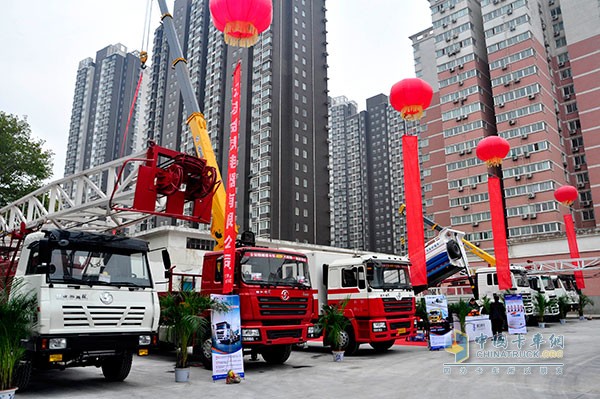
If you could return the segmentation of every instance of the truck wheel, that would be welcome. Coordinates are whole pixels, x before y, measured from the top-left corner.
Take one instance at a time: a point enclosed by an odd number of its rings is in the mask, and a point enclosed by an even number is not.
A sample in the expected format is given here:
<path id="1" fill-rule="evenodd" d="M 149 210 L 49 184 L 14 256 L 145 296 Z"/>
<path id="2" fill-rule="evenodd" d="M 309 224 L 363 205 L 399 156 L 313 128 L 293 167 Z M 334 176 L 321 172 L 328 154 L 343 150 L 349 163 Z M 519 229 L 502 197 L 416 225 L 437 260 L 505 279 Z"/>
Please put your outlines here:
<path id="1" fill-rule="evenodd" d="M 346 356 L 350 356 L 354 355 L 357 351 L 360 344 L 356 340 L 355 336 L 354 331 L 351 325 L 341 332 L 341 342 L 344 349 L 344 353 Z"/>
<path id="2" fill-rule="evenodd" d="M 292 345 L 274 345 L 276 346 L 269 347 L 264 349 L 261 354 L 263 358 L 267 363 L 272 364 L 282 364 L 286 362 L 291 355 Z"/>
<path id="3" fill-rule="evenodd" d="M 13 376 L 13 383 L 15 387 L 18 387 L 20 392 L 25 391 L 29 384 L 32 372 L 32 368 L 33 368 L 31 360 L 22 360 L 19 364 Z"/>
<path id="4" fill-rule="evenodd" d="M 132 363 L 132 357 L 133 357 L 131 352 L 127 352 L 107 359 L 102 362 L 102 371 L 104 376 L 107 381 L 116 382 L 122 381 L 126 379 L 131 369 Z"/>
<path id="5" fill-rule="evenodd" d="M 385 352 L 393 346 L 395 342 L 395 340 L 388 340 L 390 341 L 371 342 L 370 344 L 377 353 Z"/>
<path id="6" fill-rule="evenodd" d="M 199 357 L 204 367 L 209 370 L 212 370 L 212 341 L 211 336 L 203 340 L 200 345 L 195 345 L 193 348 L 193 355 Z"/>

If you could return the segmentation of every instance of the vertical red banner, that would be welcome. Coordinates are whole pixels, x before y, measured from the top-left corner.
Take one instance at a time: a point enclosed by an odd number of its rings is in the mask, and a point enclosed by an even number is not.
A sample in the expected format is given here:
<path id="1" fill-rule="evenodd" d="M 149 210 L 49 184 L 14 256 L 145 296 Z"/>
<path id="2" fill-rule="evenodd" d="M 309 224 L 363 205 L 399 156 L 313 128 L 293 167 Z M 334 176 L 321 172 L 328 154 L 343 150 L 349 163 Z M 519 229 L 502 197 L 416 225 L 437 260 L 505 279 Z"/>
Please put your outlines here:
<path id="1" fill-rule="evenodd" d="M 573 220 L 571 214 L 565 214 L 564 217 L 565 226 L 569 249 L 571 258 L 574 259 L 580 258 L 580 255 L 576 238 L 576 234 Z M 585 283 L 583 273 L 580 271 L 575 271 L 574 274 L 576 280 L 577 288 L 581 289 L 585 288 Z M 577 266 L 577 262 L 573 262 L 573 266 Z"/>
<path id="2" fill-rule="evenodd" d="M 241 61 L 235 67 L 233 78 L 230 132 L 229 153 L 226 194 L 225 224 L 224 237 L 223 281 L 223 294 L 230 294 L 233 290 L 233 277 L 235 257 L 236 229 L 236 185 L 238 158 L 238 145 L 240 117 Z"/>
<path id="3" fill-rule="evenodd" d="M 424 227 L 422 205 L 421 181 L 418 152 L 418 137 L 405 135 L 402 138 L 402 143 L 404 174 L 404 186 L 406 209 L 406 217 L 408 241 L 408 251 L 411 264 L 410 272 L 411 276 L 411 281 L 413 286 L 427 286 L 427 275 L 424 236 Z"/>
<path id="4" fill-rule="evenodd" d="M 488 186 L 492 226 L 494 249 L 496 261 L 496 267 L 498 278 L 499 290 L 502 291 L 512 288 L 512 284 L 508 254 L 505 219 L 504 214 L 504 207 L 500 183 L 500 179 L 496 176 L 490 176 L 488 180 Z"/>

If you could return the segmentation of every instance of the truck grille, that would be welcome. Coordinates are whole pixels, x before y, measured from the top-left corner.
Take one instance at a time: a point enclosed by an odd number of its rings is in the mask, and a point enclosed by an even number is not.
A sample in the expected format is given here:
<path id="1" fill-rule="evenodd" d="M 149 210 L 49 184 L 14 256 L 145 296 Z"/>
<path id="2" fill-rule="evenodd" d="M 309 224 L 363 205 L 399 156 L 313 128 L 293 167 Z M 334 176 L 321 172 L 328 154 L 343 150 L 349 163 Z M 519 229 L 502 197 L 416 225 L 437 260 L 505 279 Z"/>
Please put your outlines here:
<path id="1" fill-rule="evenodd" d="M 401 300 L 398 300 L 394 298 L 382 298 L 385 312 L 393 313 L 402 312 L 411 312 L 413 308 L 413 298 L 405 298 Z"/>
<path id="2" fill-rule="evenodd" d="M 145 311 L 145 307 L 107 306 L 74 306 L 66 305 L 62 307 L 63 313 L 64 327 L 110 327 L 133 326 L 141 326 L 144 319 Z"/>
<path id="3" fill-rule="evenodd" d="M 261 316 L 300 316 L 305 314 L 308 306 L 308 298 L 291 298 L 287 301 L 283 301 L 282 299 L 273 297 L 258 297 L 258 303 Z"/>
<path id="4" fill-rule="evenodd" d="M 268 339 L 289 338 L 300 338 L 302 334 L 302 330 L 300 329 L 296 329 L 292 330 L 273 330 L 267 331 L 267 337 Z"/>

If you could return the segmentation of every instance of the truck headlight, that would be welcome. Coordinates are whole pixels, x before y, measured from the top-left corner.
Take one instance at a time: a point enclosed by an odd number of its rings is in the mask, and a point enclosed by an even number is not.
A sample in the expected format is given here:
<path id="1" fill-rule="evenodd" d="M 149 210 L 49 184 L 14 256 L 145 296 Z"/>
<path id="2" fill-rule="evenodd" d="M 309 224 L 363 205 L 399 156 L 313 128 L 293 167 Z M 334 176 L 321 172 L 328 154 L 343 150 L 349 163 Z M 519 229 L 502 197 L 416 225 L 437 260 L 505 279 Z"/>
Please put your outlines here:
<path id="1" fill-rule="evenodd" d="M 373 322 L 372 324 L 372 328 L 373 332 L 382 332 L 387 330 L 387 327 L 385 322 Z"/>
<path id="2" fill-rule="evenodd" d="M 309 338 L 313 338 L 316 337 L 316 334 L 314 325 L 310 325 L 312 326 L 308 326 L 307 330 L 307 334 Z"/>
<path id="3" fill-rule="evenodd" d="M 138 340 L 138 344 L 141 346 L 145 346 L 150 345 L 152 341 L 152 337 L 149 335 L 140 335 Z"/>
<path id="4" fill-rule="evenodd" d="M 67 345 L 67 339 L 65 338 L 50 338 L 48 344 L 48 348 L 51 350 L 66 349 Z"/>
<path id="5" fill-rule="evenodd" d="M 243 341 L 259 341 L 260 339 L 260 330 L 258 329 L 242 329 L 242 333 Z"/>

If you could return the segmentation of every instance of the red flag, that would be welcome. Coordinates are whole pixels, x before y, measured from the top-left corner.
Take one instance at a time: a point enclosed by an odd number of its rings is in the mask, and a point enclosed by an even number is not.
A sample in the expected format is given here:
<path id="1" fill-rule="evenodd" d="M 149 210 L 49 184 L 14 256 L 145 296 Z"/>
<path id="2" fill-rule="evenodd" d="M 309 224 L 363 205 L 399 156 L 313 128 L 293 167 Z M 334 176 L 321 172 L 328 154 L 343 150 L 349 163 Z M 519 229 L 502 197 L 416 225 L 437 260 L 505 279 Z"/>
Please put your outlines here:
<path id="1" fill-rule="evenodd" d="M 501 291 L 512 288 L 512 283 L 509 263 L 505 221 L 504 214 L 504 208 L 500 183 L 500 179 L 496 176 L 490 176 L 488 179 L 488 186 L 494 247 L 496 262 L 496 268 L 498 277 L 499 289 Z"/>
<path id="2" fill-rule="evenodd" d="M 233 288 L 233 280 L 235 257 L 236 229 L 236 185 L 238 158 L 238 144 L 240 119 L 240 99 L 241 63 L 238 63 L 234 71 L 233 77 L 231 115 L 229 153 L 227 180 L 225 217 L 224 244 L 223 275 L 223 294 L 228 294 L 232 292 Z"/>
<path id="3" fill-rule="evenodd" d="M 427 274 L 425 253 L 423 213 L 422 206 L 421 180 L 420 173 L 418 151 L 418 140 L 417 136 L 413 136 L 403 135 L 402 142 L 404 173 L 404 185 L 406 209 L 406 216 L 408 240 L 408 251 L 411 264 L 411 281 L 413 286 L 420 286 L 427 285 Z"/>
<path id="4" fill-rule="evenodd" d="M 571 214 L 565 214 L 564 217 L 565 226 L 569 249 L 571 258 L 575 259 L 580 257 L 573 220 Z M 582 271 L 574 271 L 577 287 L 581 289 L 585 288 L 585 284 L 584 277 Z M 577 266 L 577 262 L 573 262 L 573 266 Z"/>

